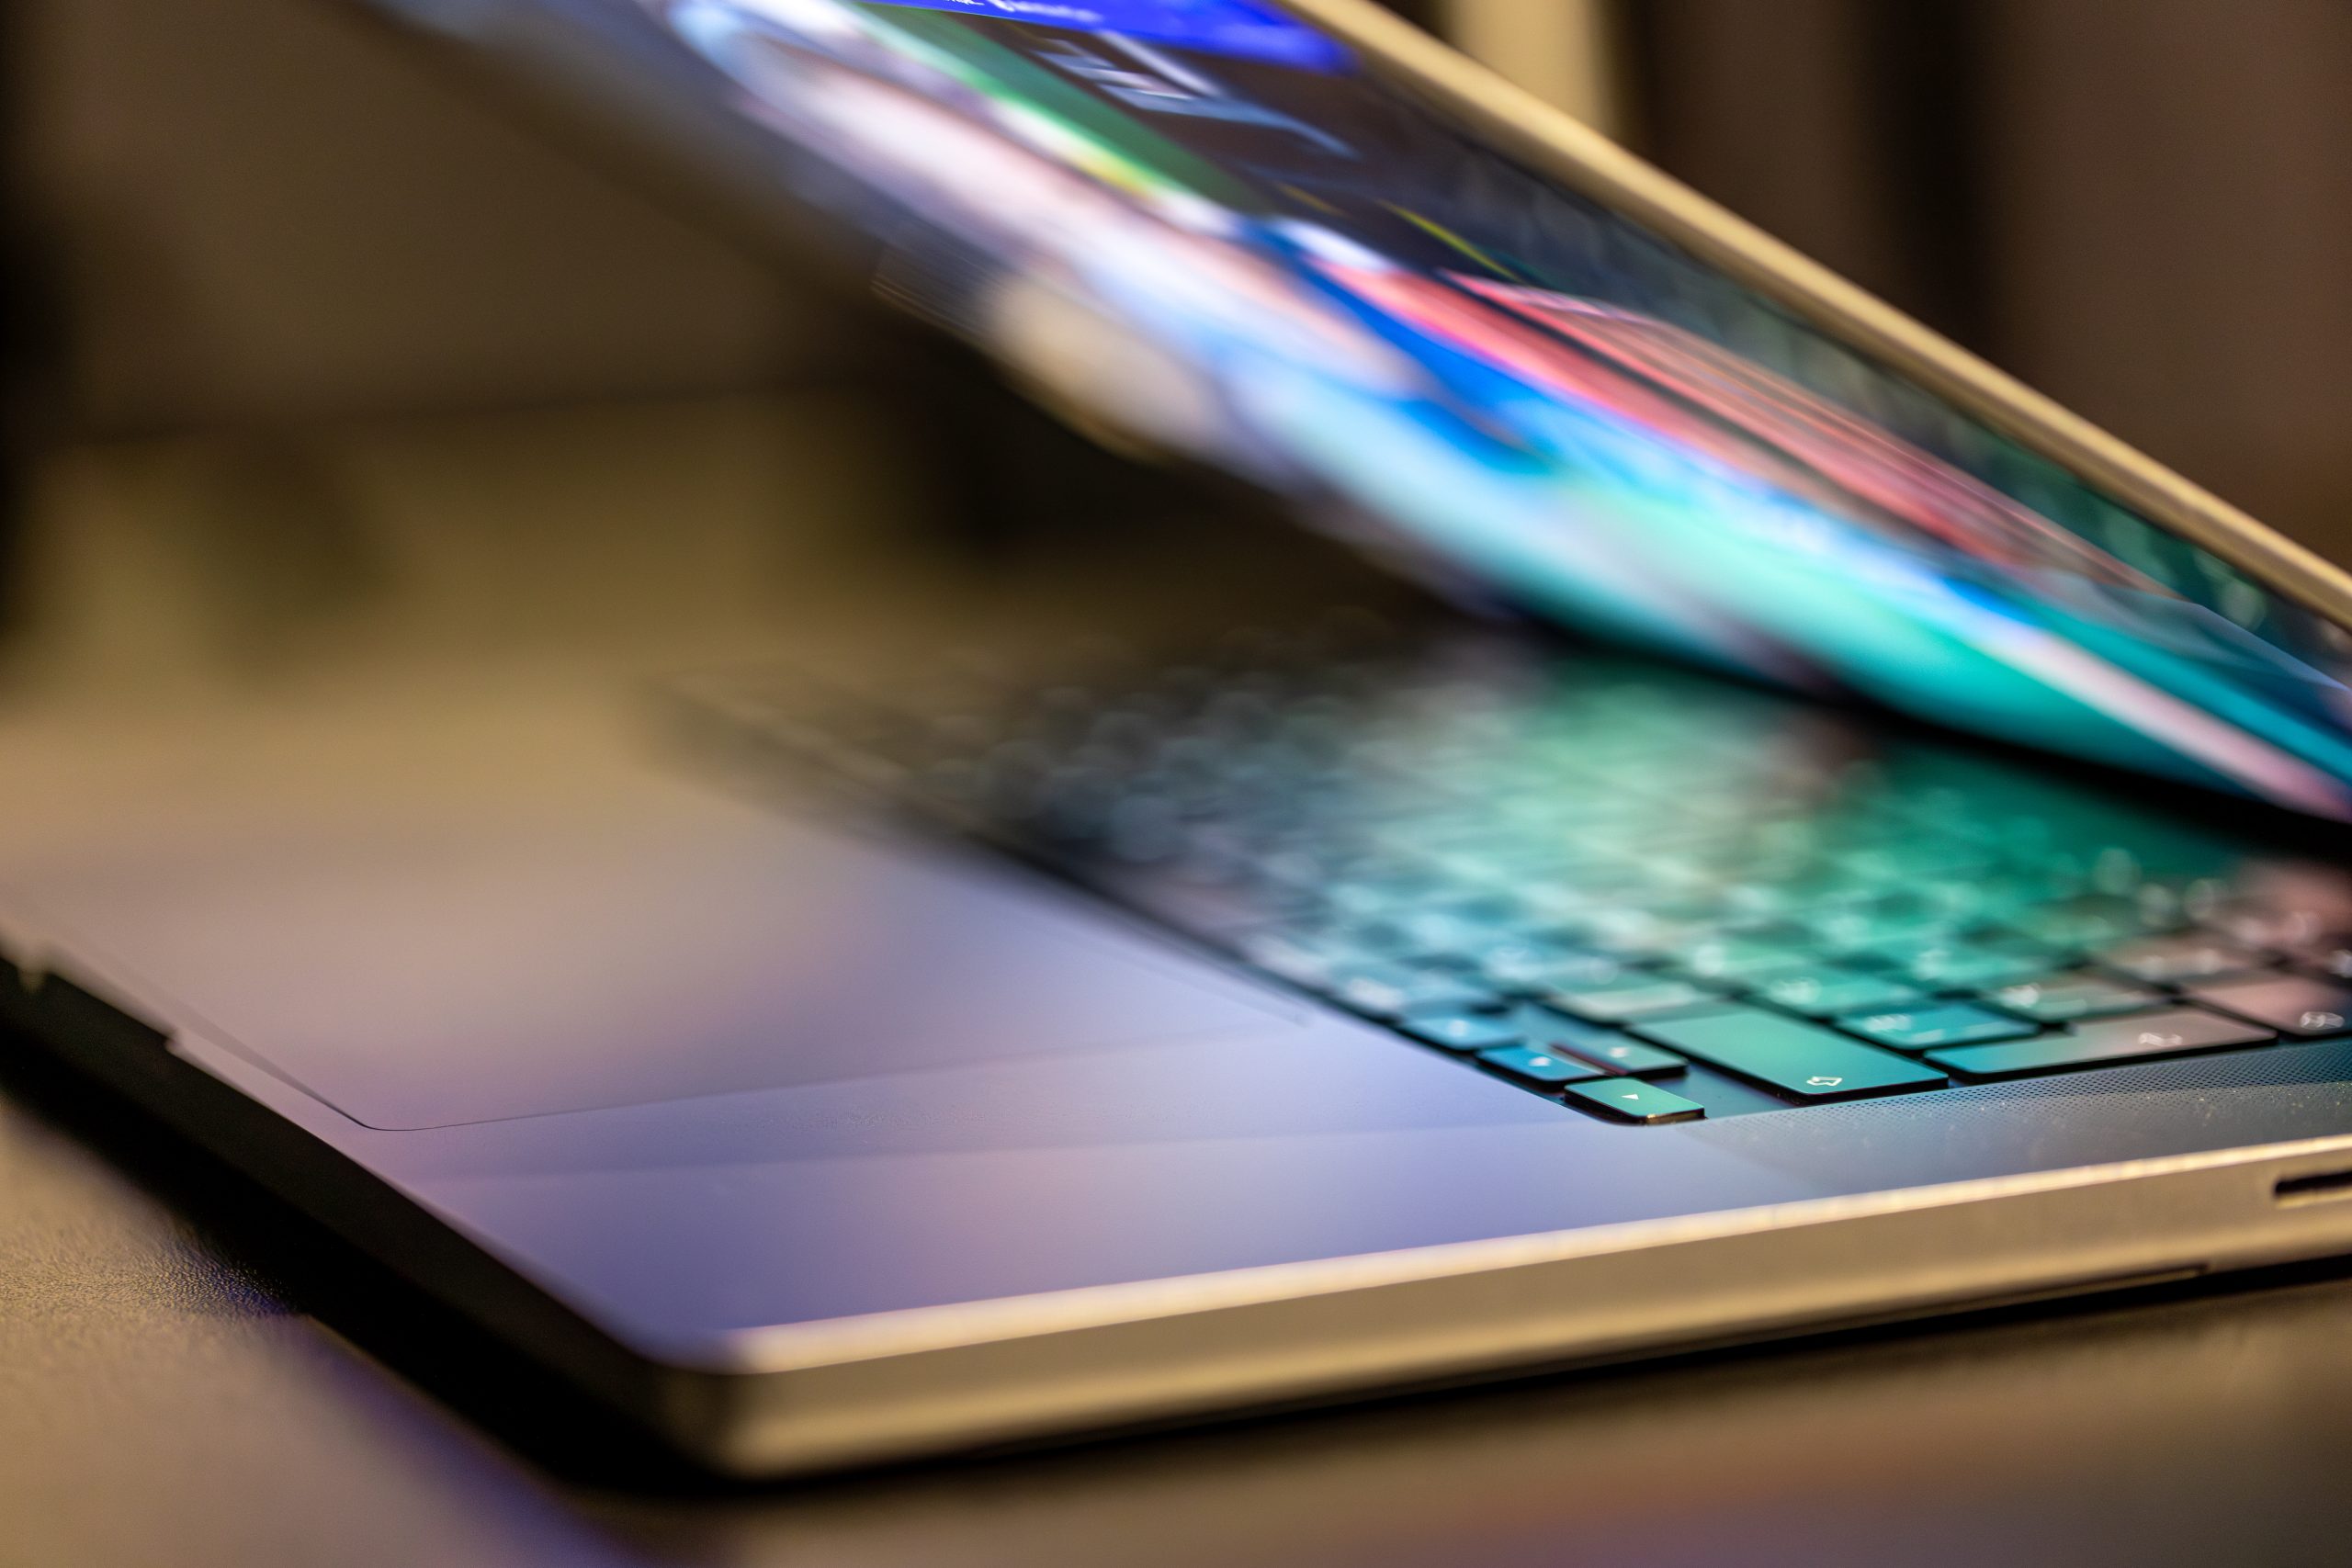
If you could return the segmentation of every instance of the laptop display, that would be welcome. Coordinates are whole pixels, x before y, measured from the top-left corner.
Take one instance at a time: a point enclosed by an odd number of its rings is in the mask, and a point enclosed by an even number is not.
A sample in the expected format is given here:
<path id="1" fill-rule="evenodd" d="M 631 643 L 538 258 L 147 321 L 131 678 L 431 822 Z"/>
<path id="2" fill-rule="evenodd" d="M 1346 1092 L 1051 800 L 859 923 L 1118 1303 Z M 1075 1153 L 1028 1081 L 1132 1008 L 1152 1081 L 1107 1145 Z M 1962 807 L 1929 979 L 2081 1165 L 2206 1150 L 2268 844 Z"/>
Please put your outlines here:
<path id="1" fill-rule="evenodd" d="M 2352 818 L 2352 711 L 2346 638 L 2323 620 L 1626 218 L 1517 164 L 1362 68 L 1341 44 L 1269 6 L 1240 0 L 548 0 L 578 22 L 625 28 L 649 75 L 697 72 L 705 93 L 763 134 L 774 177 L 879 244 L 882 292 L 986 347 L 1047 399 L 1130 439 L 1232 470 L 1463 587 L 1606 636 L 1824 695 L 1860 695 L 1935 721 L 2229 789 L 2319 814 Z"/>

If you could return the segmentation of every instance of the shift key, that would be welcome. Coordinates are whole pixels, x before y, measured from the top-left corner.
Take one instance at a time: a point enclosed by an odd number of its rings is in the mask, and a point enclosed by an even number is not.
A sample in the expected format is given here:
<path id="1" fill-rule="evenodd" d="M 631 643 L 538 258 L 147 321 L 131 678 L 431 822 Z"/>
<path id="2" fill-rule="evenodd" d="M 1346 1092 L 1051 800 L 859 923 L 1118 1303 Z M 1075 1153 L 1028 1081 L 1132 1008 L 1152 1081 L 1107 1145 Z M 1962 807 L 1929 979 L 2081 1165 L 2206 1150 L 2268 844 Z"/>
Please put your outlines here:
<path id="1" fill-rule="evenodd" d="M 1931 1061 L 1978 1078 L 2018 1077 L 2151 1059 L 2271 1041 L 2276 1036 L 2269 1028 L 2186 1007 L 2080 1024 L 2066 1031 L 2027 1041 L 1949 1049 L 1931 1053 Z"/>
<path id="2" fill-rule="evenodd" d="M 1736 1008 L 1634 1023 L 1632 1031 L 1735 1075 L 1800 1100 L 1816 1102 L 1943 1086 L 1947 1075 L 1892 1053 L 1860 1043 L 1826 1029 L 1761 1010 Z"/>

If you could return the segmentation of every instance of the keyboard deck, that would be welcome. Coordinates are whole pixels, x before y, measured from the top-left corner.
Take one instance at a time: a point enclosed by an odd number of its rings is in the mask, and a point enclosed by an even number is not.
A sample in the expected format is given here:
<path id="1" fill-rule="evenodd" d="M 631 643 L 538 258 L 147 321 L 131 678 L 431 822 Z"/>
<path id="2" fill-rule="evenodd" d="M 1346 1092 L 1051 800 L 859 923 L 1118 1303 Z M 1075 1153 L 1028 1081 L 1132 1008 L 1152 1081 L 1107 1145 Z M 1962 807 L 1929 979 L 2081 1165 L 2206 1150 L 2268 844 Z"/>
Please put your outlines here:
<path id="1" fill-rule="evenodd" d="M 1274 978 L 1577 1111 L 1640 1125 L 1667 1123 L 2352 1034 L 2352 879 L 2335 863 L 2283 857 L 2031 765 L 1863 725 L 1830 710 L 1642 663 L 1458 637 L 1335 651 L 1327 641 L 1243 638 L 1211 660 L 1130 670 L 1083 684 L 1000 690 L 971 682 L 920 705 L 795 701 L 777 733 L 821 746 L 921 811 L 982 836 Z"/>

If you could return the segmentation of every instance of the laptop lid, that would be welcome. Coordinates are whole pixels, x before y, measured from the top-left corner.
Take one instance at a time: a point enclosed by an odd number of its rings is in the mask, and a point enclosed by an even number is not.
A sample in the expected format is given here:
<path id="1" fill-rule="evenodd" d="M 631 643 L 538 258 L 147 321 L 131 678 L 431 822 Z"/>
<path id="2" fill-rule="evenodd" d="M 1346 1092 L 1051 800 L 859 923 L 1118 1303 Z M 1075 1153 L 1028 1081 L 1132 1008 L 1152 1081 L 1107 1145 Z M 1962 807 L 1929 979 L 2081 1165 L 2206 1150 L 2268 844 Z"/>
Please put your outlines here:
<path id="1" fill-rule="evenodd" d="M 2352 818 L 2352 641 L 2339 626 L 2352 594 L 2343 576 L 1360 0 L 372 0 L 561 89 L 566 100 L 684 157 L 733 205 L 825 250 L 839 276 L 985 348 L 1023 385 L 1094 430 L 1234 473 L 1464 592 L 1730 671 L 2341 818 Z"/>

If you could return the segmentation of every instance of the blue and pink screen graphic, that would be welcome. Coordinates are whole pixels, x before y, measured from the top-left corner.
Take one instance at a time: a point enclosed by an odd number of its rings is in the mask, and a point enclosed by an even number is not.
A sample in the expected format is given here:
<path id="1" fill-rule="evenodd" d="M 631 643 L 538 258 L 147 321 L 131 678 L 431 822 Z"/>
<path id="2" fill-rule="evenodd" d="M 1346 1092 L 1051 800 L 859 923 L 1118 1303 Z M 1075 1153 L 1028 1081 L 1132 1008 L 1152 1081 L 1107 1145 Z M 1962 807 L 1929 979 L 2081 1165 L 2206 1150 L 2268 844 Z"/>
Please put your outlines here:
<path id="1" fill-rule="evenodd" d="M 1365 72 L 1343 46 L 1269 5 L 1233 0 L 634 0 L 706 63 L 739 114 L 772 134 L 780 176 L 884 244 L 883 286 L 1010 363 L 1026 382 L 1139 439 L 1232 469 L 1461 583 L 1605 635 L 1807 690 L 1863 695 L 1938 721 L 2352 818 L 2352 645 L 2318 618 L 1622 217 L 1517 164 Z"/>

